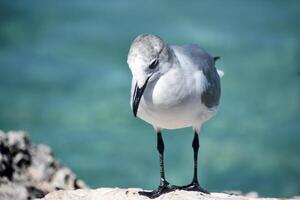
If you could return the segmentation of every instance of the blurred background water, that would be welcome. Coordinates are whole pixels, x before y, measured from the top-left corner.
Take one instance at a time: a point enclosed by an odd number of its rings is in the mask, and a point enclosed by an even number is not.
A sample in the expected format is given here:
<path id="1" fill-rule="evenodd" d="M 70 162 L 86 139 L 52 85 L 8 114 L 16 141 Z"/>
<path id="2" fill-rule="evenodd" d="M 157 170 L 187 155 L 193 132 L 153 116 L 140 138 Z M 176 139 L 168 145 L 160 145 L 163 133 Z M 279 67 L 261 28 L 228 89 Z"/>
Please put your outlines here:
<path id="1" fill-rule="evenodd" d="M 151 189 L 157 186 L 159 179 L 158 156 L 156 150 L 156 136 L 151 126 L 133 117 L 129 104 L 129 99 L 131 75 L 126 63 L 127 52 L 132 41 L 138 34 L 146 32 L 159 35 L 171 44 L 196 43 L 205 48 L 213 55 L 222 57 L 216 66 L 226 72 L 222 80 L 222 98 L 219 114 L 205 124 L 201 131 L 200 140 L 199 166 L 200 180 L 205 188 L 211 191 L 238 190 L 245 192 L 256 191 L 265 196 L 291 196 L 300 194 L 300 48 L 300 1 L 237 1 L 233 0 L 223 1 L 158 1 L 121 0 L 115 1 L 78 0 L 68 1 L 18 1 L 0 0 L 0 129 L 5 131 L 20 129 L 29 131 L 33 142 L 49 144 L 56 155 L 92 187 L 140 187 Z M 191 128 L 174 131 L 164 131 L 166 150 L 166 176 L 171 183 L 179 185 L 187 184 L 192 179 L 192 150 L 191 145 L 193 134 Z"/>

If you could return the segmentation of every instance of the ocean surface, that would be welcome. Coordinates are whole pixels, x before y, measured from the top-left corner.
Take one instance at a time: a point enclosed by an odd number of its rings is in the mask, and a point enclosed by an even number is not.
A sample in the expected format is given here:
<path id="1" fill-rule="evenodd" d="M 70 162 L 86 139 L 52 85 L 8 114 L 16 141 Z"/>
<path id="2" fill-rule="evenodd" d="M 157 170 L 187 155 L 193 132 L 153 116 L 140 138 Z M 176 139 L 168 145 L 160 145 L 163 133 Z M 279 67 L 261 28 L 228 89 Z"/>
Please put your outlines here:
<path id="1" fill-rule="evenodd" d="M 80 0 L 66 1 L 51 0 L 45 1 L 17 1 L 1 0 L 0 5 L 0 130 L 27 130 L 33 142 L 48 144 L 53 150 L 55 155 L 91 187 L 139 187 L 150 189 L 157 187 L 159 180 L 159 165 L 156 147 L 156 134 L 151 126 L 133 117 L 129 104 L 131 75 L 126 62 L 129 47 L 133 39 L 140 33 L 151 33 L 159 35 L 171 44 L 195 43 L 207 49 L 212 55 L 221 57 L 216 66 L 225 72 L 222 82 L 222 98 L 218 114 L 202 127 L 200 137 L 199 168 L 199 176 L 201 184 L 210 191 L 239 190 L 243 192 L 256 191 L 263 196 L 289 197 L 300 194 L 300 1 L 261 0 L 245 1 L 230 0 L 226 1 L 207 0 L 203 1 L 158 1 L 121 0 L 113 1 Z M 193 166 L 192 141 L 193 133 L 190 128 L 173 131 L 164 130 L 166 177 L 170 183 L 180 185 L 187 184 L 192 180 Z"/>

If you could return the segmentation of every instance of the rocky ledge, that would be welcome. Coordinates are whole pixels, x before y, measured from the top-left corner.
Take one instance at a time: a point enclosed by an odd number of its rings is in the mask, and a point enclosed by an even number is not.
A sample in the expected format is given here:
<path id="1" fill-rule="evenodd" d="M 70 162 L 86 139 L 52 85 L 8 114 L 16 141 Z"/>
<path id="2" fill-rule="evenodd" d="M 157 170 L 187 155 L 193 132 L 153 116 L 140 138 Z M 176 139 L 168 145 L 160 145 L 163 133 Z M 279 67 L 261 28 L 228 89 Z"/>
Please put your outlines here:
<path id="1" fill-rule="evenodd" d="M 101 199 L 108 200 L 121 200 L 125 199 L 136 200 L 143 200 L 150 199 L 137 193 L 143 189 L 133 188 L 128 189 L 110 188 L 88 189 L 84 182 L 78 179 L 74 173 L 68 168 L 61 164 L 53 155 L 50 148 L 45 145 L 34 145 L 30 143 L 27 133 L 21 131 L 4 133 L 0 130 L 0 200 L 27 200 L 41 198 L 41 200 L 97 200 Z M 177 190 L 163 195 L 155 199 L 174 200 L 239 200 L 258 200 L 267 199 L 271 200 L 273 198 L 258 198 L 257 193 L 253 192 L 246 195 L 237 194 L 233 195 L 222 193 L 217 193 L 205 194 L 197 192 L 190 192 Z M 298 196 L 292 199 L 300 199 Z"/>
<path id="2" fill-rule="evenodd" d="M 42 200 L 101 200 L 99 199 L 108 200 L 150 200 L 147 197 L 139 195 L 138 192 L 142 189 L 134 188 L 129 189 L 109 188 L 101 188 L 97 189 L 82 189 L 74 191 L 59 191 L 53 192 L 45 196 Z M 176 190 L 176 191 L 161 195 L 160 197 L 156 198 L 156 200 L 265 200 L 274 200 L 278 198 L 258 198 L 256 193 L 250 193 L 244 196 L 240 195 L 232 195 L 224 193 L 217 193 L 205 194 L 197 192 L 193 192 L 189 191 L 190 192 L 180 190 Z"/>
<path id="3" fill-rule="evenodd" d="M 48 193 L 53 191 L 65 189 L 70 190 L 82 188 L 87 188 L 84 182 L 78 179 L 74 173 L 68 168 L 63 165 L 56 159 L 54 157 L 49 147 L 45 145 L 34 145 L 30 143 L 27 133 L 21 131 L 4 133 L 5 132 L 0 131 L 0 200 L 26 200 L 44 197 Z"/>

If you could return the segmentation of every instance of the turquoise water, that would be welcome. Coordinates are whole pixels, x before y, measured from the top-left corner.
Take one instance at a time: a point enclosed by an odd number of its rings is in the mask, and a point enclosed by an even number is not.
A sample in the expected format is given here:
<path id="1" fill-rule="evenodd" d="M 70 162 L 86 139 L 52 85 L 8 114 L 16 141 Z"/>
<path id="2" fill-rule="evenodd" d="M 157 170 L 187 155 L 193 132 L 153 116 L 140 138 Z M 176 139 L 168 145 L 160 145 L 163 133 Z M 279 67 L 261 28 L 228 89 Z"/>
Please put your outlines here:
<path id="1" fill-rule="evenodd" d="M 299 1 L 188 1 L 137 1 L 63 1 L 23 1 L 15 2 L 1 0 L 0 7 L 0 129 L 5 130 L 20 129 L 29 131 L 32 139 L 36 143 L 44 143 L 51 146 L 55 155 L 67 165 L 92 187 L 140 187 L 151 189 L 157 186 L 159 179 L 158 156 L 156 150 L 156 136 L 151 126 L 133 117 L 129 104 L 129 96 L 131 75 L 126 63 L 127 52 L 131 42 L 139 34 L 145 32 L 157 34 L 172 44 L 198 43 L 211 53 L 223 57 L 216 66 L 226 72 L 222 82 L 222 99 L 219 113 L 202 127 L 200 138 L 199 167 L 200 180 L 205 188 L 211 191 L 240 190 L 244 192 L 257 191 L 262 195 L 286 197 L 300 194 L 300 60 L 300 5 Z M 193 135 L 191 128 L 164 132 L 166 151 L 166 176 L 171 183 L 180 185 L 188 183 L 192 177 L 192 152 L 191 143 Z"/>

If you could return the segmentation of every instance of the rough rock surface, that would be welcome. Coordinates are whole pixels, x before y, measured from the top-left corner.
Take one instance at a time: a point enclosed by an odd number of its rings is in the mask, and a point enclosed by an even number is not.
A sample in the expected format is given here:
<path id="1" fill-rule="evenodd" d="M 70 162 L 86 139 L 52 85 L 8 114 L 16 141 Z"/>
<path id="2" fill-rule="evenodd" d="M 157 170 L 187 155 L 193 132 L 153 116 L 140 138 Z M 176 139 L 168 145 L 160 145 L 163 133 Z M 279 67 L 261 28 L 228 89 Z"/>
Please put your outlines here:
<path id="1" fill-rule="evenodd" d="M 47 145 L 32 145 L 29 140 L 27 133 L 21 131 L 4 133 L 5 132 L 0 131 L 0 200 L 25 200 L 45 197 L 44 196 L 48 193 L 56 190 L 65 189 L 72 189 L 87 188 L 84 182 L 78 179 L 74 173 L 68 168 L 62 165 L 58 160 L 53 157 L 51 150 Z"/>
<path id="2" fill-rule="evenodd" d="M 126 200 L 124 199 L 133 200 L 150 200 L 147 197 L 139 195 L 138 192 L 142 189 L 134 188 L 129 189 L 109 188 L 101 188 L 97 189 L 82 189 L 74 191 L 58 191 L 50 193 L 40 200 L 103 200 Z M 176 191 L 161 195 L 160 197 L 156 198 L 156 200 L 265 200 L 274 200 L 277 198 L 258 198 L 256 193 L 250 193 L 246 196 L 236 195 L 231 195 L 223 193 L 217 193 L 205 194 L 197 192 L 185 191 L 176 190 Z"/>
<path id="3" fill-rule="evenodd" d="M 21 131 L 4 133 L 0 130 L 0 200 L 27 200 L 41 198 L 41 200 L 97 200 L 101 199 L 108 200 L 121 200 L 125 199 L 138 200 L 146 200 L 148 198 L 137 193 L 143 189 L 133 188 L 126 189 L 112 188 L 88 189 L 84 182 L 78 179 L 74 173 L 69 169 L 61 164 L 58 160 L 53 157 L 51 150 L 47 145 L 32 145 L 29 140 L 27 133 Z M 246 195 L 231 195 L 224 193 L 213 193 L 208 195 L 196 192 L 181 191 L 177 190 L 160 196 L 158 200 L 230 200 L 261 200 L 267 198 L 258 198 L 257 193 L 253 192 Z M 300 199 L 298 196 L 293 199 Z"/>

